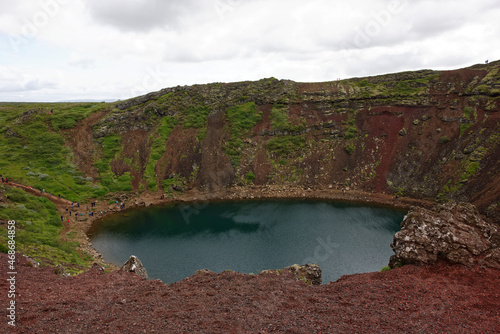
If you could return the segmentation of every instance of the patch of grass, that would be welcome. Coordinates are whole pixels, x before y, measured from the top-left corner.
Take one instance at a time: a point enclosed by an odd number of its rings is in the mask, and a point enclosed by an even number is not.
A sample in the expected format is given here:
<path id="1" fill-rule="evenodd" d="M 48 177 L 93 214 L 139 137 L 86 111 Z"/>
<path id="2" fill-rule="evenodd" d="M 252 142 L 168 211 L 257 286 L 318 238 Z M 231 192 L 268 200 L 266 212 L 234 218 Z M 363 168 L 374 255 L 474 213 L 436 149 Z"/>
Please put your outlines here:
<path id="1" fill-rule="evenodd" d="M 65 108 L 56 108 L 50 116 L 51 125 L 54 130 L 74 128 L 80 121 L 88 117 L 91 113 L 95 112 L 104 108 L 104 104 L 99 104 L 88 103 L 84 104 L 80 104 L 69 106 Z"/>
<path id="2" fill-rule="evenodd" d="M 254 175 L 253 171 L 249 171 L 246 175 L 245 178 L 247 181 L 253 183 L 253 182 L 255 179 L 255 173 Z"/>
<path id="3" fill-rule="evenodd" d="M 243 144 L 243 139 L 253 127 L 261 121 L 262 117 L 262 113 L 257 112 L 257 107 L 254 102 L 244 104 L 226 109 L 226 114 L 229 121 L 229 126 L 230 138 L 227 142 L 225 148 L 225 152 L 230 158 L 233 166 L 238 166 L 241 159 L 240 155 Z"/>
<path id="4" fill-rule="evenodd" d="M 369 81 L 368 79 L 364 79 L 360 81 L 356 84 L 360 87 L 364 87 L 375 88 L 376 86 L 376 85 L 370 82 Z"/>
<path id="5" fill-rule="evenodd" d="M 349 126 L 346 131 L 344 135 L 344 139 L 349 140 L 355 138 L 357 135 L 357 128 L 354 126 Z"/>
<path id="6" fill-rule="evenodd" d="M 268 150 L 273 154 L 278 157 L 288 157 L 295 153 L 296 153 L 304 148 L 306 140 L 299 136 L 279 136 L 271 139 L 267 142 L 265 146 L 267 150 Z"/>
<path id="7" fill-rule="evenodd" d="M 102 153 L 102 159 L 97 161 L 95 164 L 95 166 L 99 172 L 99 173 L 103 173 L 107 172 L 111 170 L 110 163 L 113 160 L 117 157 L 123 148 L 121 144 L 121 137 L 115 134 L 110 135 L 106 136 L 102 139 L 101 145 Z"/>
<path id="8" fill-rule="evenodd" d="M 288 130 L 291 126 L 291 124 L 288 116 L 286 112 L 286 108 L 283 106 L 273 106 L 272 110 L 271 111 L 270 117 L 272 129 L 275 131 L 284 131 Z"/>
<path id="9" fill-rule="evenodd" d="M 56 206 L 50 201 L 43 197 L 36 197 L 26 193 L 17 188 L 5 187 L 8 201 L 0 212 L 0 219 L 5 221 L 12 220 L 16 221 L 16 250 L 42 263 L 51 265 L 58 264 L 75 267 L 75 265 L 82 269 L 88 267 L 90 263 L 90 257 L 80 254 L 74 249 L 79 245 L 73 242 L 64 242 L 60 240 L 60 231 L 62 227 L 61 220 Z M 7 231 L 3 226 L 0 230 L 0 244 L 7 245 Z"/>
<path id="10" fill-rule="evenodd" d="M 111 162 L 118 157 L 123 149 L 122 141 L 121 137 L 115 134 L 111 134 L 103 138 L 101 143 L 102 155 L 102 159 L 95 162 L 95 165 L 100 175 L 100 179 L 101 185 L 105 187 L 109 191 L 132 191 L 131 177 L 129 172 L 123 174 L 119 176 L 115 175 L 111 170 Z M 104 194 L 107 191 L 103 190 Z"/>
<path id="11" fill-rule="evenodd" d="M 287 109 L 285 106 L 277 104 L 278 105 L 274 105 L 271 111 L 270 117 L 272 129 L 279 132 L 302 132 L 306 127 L 306 123 L 304 119 L 301 124 L 293 125 L 287 113 Z"/>
<path id="12" fill-rule="evenodd" d="M 346 143 L 344 147 L 345 151 L 350 155 L 352 155 L 354 152 L 356 148 L 356 144 L 351 142 L 347 143 Z"/>
<path id="13" fill-rule="evenodd" d="M 2 173 L 12 180 L 60 195 L 72 201 L 81 201 L 82 199 L 94 197 L 101 191 L 101 187 L 87 180 L 82 173 L 78 171 L 72 163 L 73 156 L 71 150 L 66 146 L 63 138 L 59 132 L 52 129 L 53 121 L 62 126 L 57 118 L 61 110 L 71 109 L 72 115 L 68 118 L 74 119 L 84 117 L 75 111 L 71 104 L 9 104 L 2 106 L 1 111 L 2 125 L 6 126 L 0 132 L 0 165 L 2 169 Z M 84 108 L 88 114 L 99 109 L 96 107 Z M 44 110 L 28 114 L 22 114 L 29 110 L 39 110 L 40 108 Z M 54 109 L 54 114 L 47 113 L 46 108 Z M 6 128 L 11 129 L 7 135 Z"/>
<path id="14" fill-rule="evenodd" d="M 474 162 L 470 162 L 468 163 L 464 172 L 461 176 L 461 179 L 460 179 L 462 182 L 467 180 L 471 177 L 475 175 L 478 170 L 480 169 L 480 165 L 479 162 L 475 161 Z"/>
<path id="15" fill-rule="evenodd" d="M 184 124 L 186 128 L 205 128 L 207 124 L 207 118 L 210 112 L 210 108 L 202 105 L 197 106 L 193 106 L 189 107 L 183 111 L 184 117 Z"/>
<path id="16" fill-rule="evenodd" d="M 150 156 L 144 173 L 144 177 L 147 181 L 147 186 L 149 190 L 153 191 L 157 191 L 157 185 L 156 174 L 155 169 L 158 162 L 165 151 L 166 143 L 175 126 L 177 125 L 177 121 L 174 117 L 170 116 L 166 116 L 160 120 L 160 124 L 156 132 L 153 136 L 153 138 L 156 137 L 153 141 L 150 151 Z"/>
<path id="17" fill-rule="evenodd" d="M 460 126 L 460 136 L 464 135 L 470 127 L 472 127 L 473 124 L 467 123 L 462 123 Z"/>
<path id="18" fill-rule="evenodd" d="M 451 139 L 445 136 L 443 136 L 439 138 L 439 143 L 442 144 L 448 143 L 450 140 Z"/>
<path id="19" fill-rule="evenodd" d="M 174 188 L 176 186 L 183 186 L 183 180 L 179 175 L 175 175 L 174 177 L 167 179 L 163 180 L 162 183 L 162 187 L 164 191 L 164 192 L 168 193 L 172 192 L 170 188 Z"/>
<path id="20" fill-rule="evenodd" d="M 387 266 L 385 266 L 379 271 L 383 272 L 392 270 L 391 269 L 391 267 Z"/>

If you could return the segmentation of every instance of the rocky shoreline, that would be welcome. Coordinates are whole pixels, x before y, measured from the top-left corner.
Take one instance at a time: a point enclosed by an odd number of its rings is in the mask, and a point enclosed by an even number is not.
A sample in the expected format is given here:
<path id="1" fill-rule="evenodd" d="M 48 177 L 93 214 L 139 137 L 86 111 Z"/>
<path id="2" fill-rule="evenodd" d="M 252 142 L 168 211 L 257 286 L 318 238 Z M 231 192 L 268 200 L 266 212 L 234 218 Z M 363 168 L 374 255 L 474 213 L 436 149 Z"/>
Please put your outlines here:
<path id="1" fill-rule="evenodd" d="M 241 187 L 223 188 L 216 191 L 210 192 L 193 189 L 183 192 L 175 193 L 173 197 L 162 199 L 160 193 L 145 192 L 141 194 L 133 193 L 126 193 L 116 194 L 110 201 L 124 203 L 125 209 L 121 210 L 120 206 L 115 204 L 108 204 L 102 201 L 97 201 L 96 207 L 92 209 L 96 212 L 95 216 L 85 216 L 71 223 L 71 230 L 76 230 L 79 236 L 80 248 L 93 257 L 95 261 L 108 266 L 113 269 L 119 269 L 114 264 L 106 263 L 99 252 L 93 247 L 87 234 L 90 227 L 104 217 L 113 214 L 125 214 L 127 210 L 143 207 L 159 206 L 173 204 L 184 204 L 187 211 L 194 210 L 207 202 L 222 201 L 275 199 L 302 199 L 335 201 L 386 207 L 403 210 L 407 210 L 414 206 L 430 208 L 435 204 L 430 201 L 401 197 L 378 193 L 371 193 L 354 190 L 343 190 L 331 188 L 293 188 L 282 186 L 252 186 L 248 187 Z M 65 211 L 65 207 L 59 207 L 61 212 Z M 81 207 L 85 207 L 87 203 L 81 203 Z M 65 233 L 70 232 L 69 228 Z M 103 215 L 99 215 L 102 210 Z"/>

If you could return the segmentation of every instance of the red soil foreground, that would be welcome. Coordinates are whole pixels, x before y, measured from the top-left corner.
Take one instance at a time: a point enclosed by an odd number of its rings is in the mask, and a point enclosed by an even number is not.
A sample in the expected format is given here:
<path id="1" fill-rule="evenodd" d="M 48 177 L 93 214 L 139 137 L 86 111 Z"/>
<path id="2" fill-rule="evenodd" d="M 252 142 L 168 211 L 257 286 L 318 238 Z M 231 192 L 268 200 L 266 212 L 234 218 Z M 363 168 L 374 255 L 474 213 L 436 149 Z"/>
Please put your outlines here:
<path id="1" fill-rule="evenodd" d="M 500 329 L 500 270 L 479 268 L 470 268 L 442 263 L 425 267 L 407 266 L 387 272 L 344 276 L 335 282 L 320 286 L 307 286 L 287 273 L 273 274 L 246 275 L 233 272 L 216 273 L 201 273 L 170 285 L 155 281 L 146 281 L 131 273 L 117 271 L 107 274 L 94 269 L 76 277 L 62 278 L 56 275 L 52 267 L 36 268 L 28 266 L 23 256 L 16 253 L 16 328 L 7 325 L 7 255 L 0 254 L 3 269 L 0 286 L 3 318 L 0 332 L 37 333 L 272 333 L 498 333 Z"/>

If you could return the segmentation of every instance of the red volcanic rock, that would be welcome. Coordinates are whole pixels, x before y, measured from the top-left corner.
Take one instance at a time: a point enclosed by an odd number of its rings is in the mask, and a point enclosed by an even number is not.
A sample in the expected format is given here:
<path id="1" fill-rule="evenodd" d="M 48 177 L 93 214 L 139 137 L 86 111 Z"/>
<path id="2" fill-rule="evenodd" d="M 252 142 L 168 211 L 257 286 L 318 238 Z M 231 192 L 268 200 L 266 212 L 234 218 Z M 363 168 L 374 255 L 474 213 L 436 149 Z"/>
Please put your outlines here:
<path id="1" fill-rule="evenodd" d="M 169 285 L 157 281 L 147 281 L 132 273 L 120 271 L 105 273 L 95 268 L 75 277 L 60 278 L 51 267 L 32 268 L 21 255 L 17 254 L 16 271 L 16 329 L 9 327 L 6 320 L 6 308 L 2 307 L 4 319 L 0 325 L 0 332 L 35 333 L 271 333 L 498 333 L 500 321 L 500 271 L 492 268 L 470 267 L 441 263 L 420 267 L 411 265 L 385 272 L 344 276 L 337 281 L 323 285 L 309 285 L 299 280 L 289 271 L 247 275 L 234 272 L 215 273 L 206 271 Z M 8 289 L 6 270 L 2 270 L 0 280 L 1 301 L 4 306 Z M 7 263 L 7 255 L 0 254 L 0 263 Z"/>

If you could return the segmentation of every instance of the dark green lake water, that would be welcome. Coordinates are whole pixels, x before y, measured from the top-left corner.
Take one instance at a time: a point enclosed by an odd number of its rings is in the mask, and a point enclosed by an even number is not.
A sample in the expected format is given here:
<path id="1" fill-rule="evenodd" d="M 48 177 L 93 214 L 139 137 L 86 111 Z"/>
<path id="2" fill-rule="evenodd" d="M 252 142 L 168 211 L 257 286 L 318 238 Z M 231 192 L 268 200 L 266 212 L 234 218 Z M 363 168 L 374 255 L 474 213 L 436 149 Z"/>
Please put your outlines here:
<path id="1" fill-rule="evenodd" d="M 322 269 L 324 283 L 338 279 L 341 275 L 377 271 L 387 264 L 392 253 L 390 246 L 394 233 L 399 230 L 404 213 L 388 209 L 318 201 L 275 201 L 221 202 L 206 204 L 159 207 L 129 211 L 108 217 L 93 226 L 89 232 L 92 244 L 103 256 L 105 260 L 120 266 L 132 255 L 139 256 L 151 279 L 160 279 L 166 283 L 171 283 L 192 275 L 198 270 L 204 268 L 219 272 L 229 269 L 244 273 L 257 273 L 266 269 L 278 269 L 295 264 L 318 263 Z"/>

